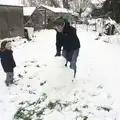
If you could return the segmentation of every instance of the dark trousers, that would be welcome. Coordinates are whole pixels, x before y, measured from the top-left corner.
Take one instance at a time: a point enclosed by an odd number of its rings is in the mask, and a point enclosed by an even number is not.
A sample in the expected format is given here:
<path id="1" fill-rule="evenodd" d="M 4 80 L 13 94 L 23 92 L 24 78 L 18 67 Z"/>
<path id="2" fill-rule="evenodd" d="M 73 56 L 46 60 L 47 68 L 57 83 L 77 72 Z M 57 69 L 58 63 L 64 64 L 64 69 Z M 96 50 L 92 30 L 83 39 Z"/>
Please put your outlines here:
<path id="1" fill-rule="evenodd" d="M 7 86 L 12 83 L 13 83 L 14 75 L 14 73 L 12 72 L 6 72 L 6 81 L 5 82 Z"/>
<path id="2" fill-rule="evenodd" d="M 75 50 L 68 52 L 65 50 L 63 50 L 62 55 L 66 60 L 66 66 L 68 61 L 70 62 L 70 68 L 74 70 L 74 78 L 76 76 L 77 68 L 76 64 L 79 53 L 79 49 L 75 49 Z"/>

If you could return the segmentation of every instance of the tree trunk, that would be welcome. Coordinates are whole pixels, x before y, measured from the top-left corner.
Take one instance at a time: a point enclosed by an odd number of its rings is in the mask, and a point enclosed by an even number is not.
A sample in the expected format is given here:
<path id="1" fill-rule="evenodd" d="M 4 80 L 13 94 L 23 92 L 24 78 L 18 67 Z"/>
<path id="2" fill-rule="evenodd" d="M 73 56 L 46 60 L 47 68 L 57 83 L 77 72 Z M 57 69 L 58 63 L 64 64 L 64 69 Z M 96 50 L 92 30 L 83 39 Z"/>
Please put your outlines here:
<path id="1" fill-rule="evenodd" d="M 63 7 L 67 9 L 69 9 L 69 7 L 68 0 L 63 0 Z"/>

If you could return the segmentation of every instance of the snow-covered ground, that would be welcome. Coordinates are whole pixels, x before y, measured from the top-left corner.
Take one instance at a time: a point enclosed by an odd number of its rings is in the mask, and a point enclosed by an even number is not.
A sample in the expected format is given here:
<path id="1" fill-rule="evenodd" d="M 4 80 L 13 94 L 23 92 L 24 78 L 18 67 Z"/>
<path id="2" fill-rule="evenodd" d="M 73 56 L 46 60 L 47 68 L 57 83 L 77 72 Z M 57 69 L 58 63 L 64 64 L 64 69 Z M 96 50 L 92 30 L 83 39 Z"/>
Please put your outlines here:
<path id="1" fill-rule="evenodd" d="M 76 80 L 73 84 L 71 80 L 71 76 L 69 68 L 64 68 L 64 60 L 62 57 L 54 58 L 55 52 L 55 31 L 51 30 L 44 30 L 40 32 L 35 33 L 36 37 L 34 41 L 24 43 L 24 40 L 21 39 L 14 43 L 13 42 L 14 55 L 16 62 L 17 66 L 15 69 L 15 77 L 17 85 L 13 85 L 10 87 L 6 87 L 4 83 L 5 75 L 0 65 L 0 120 L 11 120 L 16 112 L 20 106 L 19 103 L 26 101 L 35 101 L 39 98 L 41 94 L 46 93 L 48 98 L 46 103 L 53 100 L 68 101 L 73 103 L 66 109 L 61 112 L 54 110 L 48 113 L 43 116 L 43 120 L 80 120 L 79 115 L 80 113 L 84 116 L 88 116 L 88 120 L 120 120 L 119 114 L 120 109 L 120 105 L 119 101 L 120 101 L 119 93 L 120 89 L 119 85 L 120 75 L 119 73 L 120 69 L 120 55 L 119 57 L 120 50 L 120 46 L 115 44 L 108 44 L 101 41 L 93 40 L 97 37 L 97 33 L 91 31 L 87 31 L 84 29 L 78 27 L 78 35 L 80 39 L 81 43 L 81 47 L 77 65 L 78 65 L 78 70 Z M 79 114 L 74 111 L 76 110 Z"/>

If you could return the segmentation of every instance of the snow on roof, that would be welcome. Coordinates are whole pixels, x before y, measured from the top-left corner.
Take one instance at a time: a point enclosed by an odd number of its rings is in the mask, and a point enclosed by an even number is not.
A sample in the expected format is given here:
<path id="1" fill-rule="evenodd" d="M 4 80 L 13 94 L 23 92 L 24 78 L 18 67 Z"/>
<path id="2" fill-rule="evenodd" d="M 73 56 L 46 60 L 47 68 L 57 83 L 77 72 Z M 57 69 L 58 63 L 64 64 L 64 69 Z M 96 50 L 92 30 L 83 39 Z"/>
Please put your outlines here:
<path id="1" fill-rule="evenodd" d="M 76 12 L 72 12 L 72 15 L 77 16 L 78 16 L 80 15 Z"/>
<path id="2" fill-rule="evenodd" d="M 50 10 L 51 11 L 55 12 L 56 13 L 71 13 L 73 15 L 78 16 L 79 14 L 75 12 L 71 11 L 73 10 L 68 10 L 64 8 L 58 8 L 44 5 L 40 5 L 43 7 Z"/>
<path id="3" fill-rule="evenodd" d="M 35 10 L 37 8 L 35 7 L 23 7 L 23 15 L 26 16 L 31 16 Z"/>
<path id="4" fill-rule="evenodd" d="M 100 4 L 106 1 L 107 0 L 92 0 L 90 1 L 94 4 Z"/>

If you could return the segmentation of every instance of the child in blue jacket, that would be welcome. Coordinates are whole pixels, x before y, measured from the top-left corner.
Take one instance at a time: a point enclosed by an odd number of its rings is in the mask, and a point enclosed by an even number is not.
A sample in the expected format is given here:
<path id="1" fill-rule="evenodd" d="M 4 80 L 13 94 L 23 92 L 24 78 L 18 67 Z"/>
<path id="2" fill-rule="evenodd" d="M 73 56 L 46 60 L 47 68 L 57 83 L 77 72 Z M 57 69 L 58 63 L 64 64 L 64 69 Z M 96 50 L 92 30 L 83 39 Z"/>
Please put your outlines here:
<path id="1" fill-rule="evenodd" d="M 13 57 L 13 51 L 11 50 L 12 46 L 11 48 L 11 42 L 9 41 L 4 41 L 1 43 L 0 56 L 1 60 L 1 64 L 5 73 L 6 73 L 6 81 L 5 82 L 7 86 L 8 86 L 13 83 L 14 75 L 14 69 L 16 66 L 16 64 Z"/>

